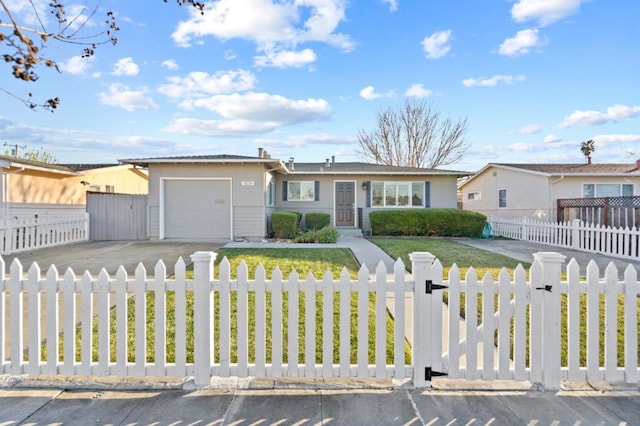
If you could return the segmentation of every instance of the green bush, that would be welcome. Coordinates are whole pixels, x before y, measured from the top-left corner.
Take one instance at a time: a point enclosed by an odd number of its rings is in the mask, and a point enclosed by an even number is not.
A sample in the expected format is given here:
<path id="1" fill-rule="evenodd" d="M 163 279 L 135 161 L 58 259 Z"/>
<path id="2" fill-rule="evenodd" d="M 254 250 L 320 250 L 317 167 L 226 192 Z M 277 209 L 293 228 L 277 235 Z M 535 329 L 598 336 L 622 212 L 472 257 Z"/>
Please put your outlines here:
<path id="1" fill-rule="evenodd" d="M 275 238 L 292 239 L 296 236 L 298 229 L 298 214 L 291 212 L 274 212 L 271 216 L 271 225 Z"/>
<path id="2" fill-rule="evenodd" d="M 306 230 L 319 230 L 325 227 L 330 225 L 330 214 L 325 213 L 316 212 L 318 213 L 307 213 L 305 216 L 305 226 Z"/>
<path id="3" fill-rule="evenodd" d="M 422 236 L 439 236 L 470 237 L 475 238 L 480 237 L 487 217 L 477 212 L 454 209 L 408 209 L 406 210 L 387 210 L 373 211 L 369 214 L 373 235 Z"/>
<path id="4" fill-rule="evenodd" d="M 318 230 L 311 230 L 304 233 L 295 238 L 295 243 L 336 243 L 338 236 L 338 230 L 330 226 L 326 226 Z"/>

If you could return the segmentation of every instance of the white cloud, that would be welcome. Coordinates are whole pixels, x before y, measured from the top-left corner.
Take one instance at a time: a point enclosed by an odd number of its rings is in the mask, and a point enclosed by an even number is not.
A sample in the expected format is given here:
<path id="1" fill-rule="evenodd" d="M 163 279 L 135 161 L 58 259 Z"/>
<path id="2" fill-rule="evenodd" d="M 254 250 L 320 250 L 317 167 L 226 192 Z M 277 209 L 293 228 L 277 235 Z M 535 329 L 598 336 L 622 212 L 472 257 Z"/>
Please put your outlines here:
<path id="1" fill-rule="evenodd" d="M 328 118 L 331 113 L 331 109 L 328 103 L 323 99 L 292 100 L 279 95 L 273 95 L 265 93 L 255 93 L 251 92 L 244 94 L 216 95 L 211 97 L 184 101 L 180 104 L 184 109 L 203 108 L 215 112 L 226 118 L 236 120 L 245 120 L 266 123 L 273 123 L 273 125 L 288 125 Z"/>
<path id="2" fill-rule="evenodd" d="M 431 96 L 433 92 L 431 90 L 427 89 L 424 88 L 423 84 L 414 84 L 406 90 L 405 95 L 405 96 L 410 97 L 423 98 Z"/>
<path id="3" fill-rule="evenodd" d="M 179 67 L 175 60 L 171 59 L 170 60 L 166 60 L 162 62 L 162 66 L 170 70 L 174 71 L 179 69 Z"/>
<path id="4" fill-rule="evenodd" d="M 139 66 L 135 63 L 131 57 L 127 57 L 118 60 L 114 65 L 113 72 L 112 70 L 112 75 L 119 76 L 136 76 L 139 72 Z"/>
<path id="5" fill-rule="evenodd" d="M 322 134 L 313 134 L 293 135 L 289 136 L 285 139 L 256 139 L 253 143 L 260 146 L 276 148 L 299 148 L 314 145 L 349 145 L 356 142 L 358 138 L 327 134 L 320 133 Z"/>
<path id="6" fill-rule="evenodd" d="M 390 91 L 386 93 L 380 93 L 376 92 L 374 86 L 370 85 L 362 89 L 359 93 L 360 97 L 366 100 L 373 100 L 379 98 L 391 98 L 395 96 L 394 92 Z"/>
<path id="7" fill-rule="evenodd" d="M 267 122 L 259 122 L 248 120 L 203 120 L 188 118 L 178 118 L 169 123 L 166 127 L 162 129 L 164 132 L 176 134 L 194 135 L 216 137 L 240 137 L 271 132 L 277 127 L 277 123 Z"/>
<path id="8" fill-rule="evenodd" d="M 510 85 L 519 81 L 523 81 L 527 78 L 523 75 L 514 76 L 510 75 L 496 75 L 490 78 L 471 78 L 463 80 L 462 83 L 465 87 L 494 87 L 501 82 Z"/>
<path id="9" fill-rule="evenodd" d="M 534 144 L 519 142 L 512 144 L 508 146 L 509 149 L 516 152 L 529 151 L 533 151 L 536 145 Z"/>
<path id="10" fill-rule="evenodd" d="M 254 57 L 254 65 L 261 67 L 272 67 L 283 68 L 292 67 L 299 68 L 314 62 L 317 58 L 313 50 L 309 49 L 305 49 L 301 51 L 292 51 L 284 50 L 275 52 L 266 50 L 264 55 Z"/>
<path id="11" fill-rule="evenodd" d="M 507 38 L 499 47 L 499 55 L 514 56 L 523 55 L 529 53 L 530 49 L 534 47 L 538 47 L 546 45 L 547 41 L 539 39 L 538 29 L 525 29 L 517 32 L 515 36 L 511 38 Z"/>
<path id="12" fill-rule="evenodd" d="M 543 140 L 544 143 L 554 143 L 562 141 L 563 140 L 559 137 L 553 134 L 549 134 L 545 136 Z"/>
<path id="13" fill-rule="evenodd" d="M 256 80 L 255 75 L 246 70 L 238 69 L 239 70 L 221 71 L 214 74 L 209 74 L 205 72 L 192 72 L 183 77 L 173 76 L 167 78 L 168 84 L 162 85 L 158 88 L 158 92 L 173 98 L 182 98 L 199 97 L 208 95 L 250 90 L 254 87 Z"/>
<path id="14" fill-rule="evenodd" d="M 70 58 L 68 61 L 57 64 L 61 70 L 68 73 L 76 75 L 82 74 L 90 68 L 94 59 L 94 57 L 83 58 L 79 55 Z"/>
<path id="15" fill-rule="evenodd" d="M 338 25 L 345 20 L 346 0 L 300 0 L 295 2 L 272 0 L 221 0 L 209 3 L 204 15 L 191 7 L 189 19 L 180 22 L 172 35 L 175 42 L 181 46 L 189 46 L 193 38 L 212 36 L 222 40 L 237 38 L 253 41 L 258 47 L 258 51 L 278 47 L 287 46 L 292 47 L 304 42 L 321 42 L 336 46 L 346 51 L 351 51 L 355 47 L 349 36 L 336 32 Z"/>
<path id="16" fill-rule="evenodd" d="M 157 110 L 159 108 L 152 98 L 146 96 L 149 90 L 145 87 L 134 90 L 124 85 L 117 83 L 110 85 L 107 92 L 103 92 L 99 93 L 99 97 L 102 104 L 115 107 L 118 107 L 130 112 L 138 110 Z"/>
<path id="17" fill-rule="evenodd" d="M 521 134 L 532 135 L 540 132 L 541 130 L 540 126 L 537 124 L 529 124 L 520 128 L 516 133 Z"/>
<path id="18" fill-rule="evenodd" d="M 383 3 L 388 4 L 391 12 L 394 12 L 398 10 L 398 0 L 383 0 Z"/>
<path id="19" fill-rule="evenodd" d="M 609 134 L 607 135 L 597 135 L 592 138 L 596 143 L 601 144 L 607 144 L 630 143 L 640 143 L 640 134 Z"/>
<path id="20" fill-rule="evenodd" d="M 542 25 L 547 25 L 577 12 L 581 5 L 587 0 L 520 0 L 511 8 L 511 15 L 516 22 L 523 22 L 531 20 L 536 20 Z"/>
<path id="21" fill-rule="evenodd" d="M 452 33 L 450 29 L 449 30 L 436 32 L 431 35 L 427 37 L 422 41 L 422 45 L 425 52 L 427 54 L 426 57 L 430 59 L 436 59 L 445 56 L 449 52 L 451 48 L 449 44 L 451 40 Z"/>
<path id="22" fill-rule="evenodd" d="M 560 128 L 567 128 L 577 126 L 588 126 L 601 124 L 613 121 L 615 122 L 634 117 L 640 116 L 640 106 L 630 106 L 618 104 L 608 108 L 605 112 L 590 110 L 578 110 L 567 116 L 563 120 L 558 126 Z"/>

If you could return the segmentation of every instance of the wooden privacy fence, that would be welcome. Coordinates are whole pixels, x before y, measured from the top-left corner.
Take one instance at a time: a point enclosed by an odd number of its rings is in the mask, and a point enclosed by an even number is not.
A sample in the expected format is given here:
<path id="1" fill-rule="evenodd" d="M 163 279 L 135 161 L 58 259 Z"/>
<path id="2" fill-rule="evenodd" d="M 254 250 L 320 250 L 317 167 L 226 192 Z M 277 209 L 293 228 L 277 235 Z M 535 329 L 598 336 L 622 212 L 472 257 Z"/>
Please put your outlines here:
<path id="1" fill-rule="evenodd" d="M 88 237 L 89 216 L 85 213 L 62 216 L 29 217 L 3 218 L 0 222 L 0 254 L 7 254 L 82 241 L 86 241 Z"/>
<path id="2" fill-rule="evenodd" d="M 638 227 L 640 224 L 640 196 L 619 196 L 617 197 L 579 198 L 561 199 L 557 199 L 556 203 L 557 211 L 557 222 L 568 222 L 574 219 L 579 219 L 587 223 L 592 223 L 600 225 L 618 227 Z"/>
<path id="3" fill-rule="evenodd" d="M 640 256 L 640 228 L 614 228 L 607 226 L 585 223 L 578 219 L 563 223 L 556 223 L 533 220 L 525 217 L 521 218 L 502 218 L 491 216 L 488 220 L 492 226 L 492 235 L 561 247 L 587 252 L 607 255 L 636 261 Z"/>
<path id="4" fill-rule="evenodd" d="M 78 278 L 68 269 L 61 278 L 53 265 L 44 277 L 35 263 L 24 276 L 21 263 L 15 259 L 7 276 L 1 259 L 2 280 L 0 286 L 0 373 L 117 376 L 193 376 L 197 386 L 207 386 L 213 376 L 412 378 L 415 387 L 429 386 L 434 376 L 448 374 L 450 378 L 529 381 L 557 390 L 562 380 L 585 381 L 637 382 L 640 378 L 638 366 L 638 297 L 640 289 L 635 269 L 629 266 L 622 281 L 613 263 L 606 270 L 602 280 L 595 262 L 588 265 L 586 282 L 580 280 L 575 260 L 567 264 L 567 281 L 560 281 L 564 257 L 556 253 L 537 253 L 528 277 L 520 265 L 511 277 L 504 269 L 496 282 L 489 274 L 479 280 L 472 267 L 463 278 L 455 264 L 444 281 L 442 264 L 429 253 L 411 253 L 413 276 L 406 278 L 403 261 L 397 260 L 390 280 L 382 262 L 371 279 L 364 265 L 354 281 L 345 269 L 337 280 L 328 273 L 319 280 L 310 275 L 302 279 L 293 271 L 286 280 L 276 267 L 269 280 L 261 265 L 251 280 L 243 261 L 232 280 L 229 262 L 224 258 L 214 279 L 214 252 L 198 252 L 193 255 L 193 279 L 189 278 L 182 258 L 176 263 L 175 278 L 167 278 L 165 264 L 159 261 L 151 278 L 140 263 L 133 278 L 121 267 L 113 278 L 103 270 L 96 278 L 87 273 Z M 388 299 L 391 295 L 395 314 L 391 338 L 387 339 Z M 413 324 L 408 355 L 407 351 L 405 314 Z M 446 322 L 449 333 L 442 333 Z"/>

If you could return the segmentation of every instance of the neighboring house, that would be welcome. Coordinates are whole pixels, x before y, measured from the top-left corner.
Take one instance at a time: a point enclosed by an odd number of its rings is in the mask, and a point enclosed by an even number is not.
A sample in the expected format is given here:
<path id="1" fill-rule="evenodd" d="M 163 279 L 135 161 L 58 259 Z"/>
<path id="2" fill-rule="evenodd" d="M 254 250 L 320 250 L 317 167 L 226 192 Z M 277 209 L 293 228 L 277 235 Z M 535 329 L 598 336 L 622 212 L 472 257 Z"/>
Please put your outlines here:
<path id="1" fill-rule="evenodd" d="M 433 169 L 398 167 L 361 163 L 338 163 L 334 159 L 319 163 L 295 163 L 292 157 L 287 163 L 270 157 L 261 148 L 257 157 L 226 155 L 151 158 L 120 160 L 124 163 L 149 168 L 149 237 L 153 239 L 213 239 L 260 238 L 269 234 L 269 218 L 274 211 L 325 212 L 331 216 L 331 224 L 338 227 L 369 228 L 369 212 L 376 209 L 401 208 L 456 208 L 456 178 L 469 173 Z"/>
<path id="2" fill-rule="evenodd" d="M 469 179 L 459 186 L 464 209 L 479 212 L 488 216 L 493 215 L 503 217 L 528 217 L 551 221 L 556 221 L 556 207 L 558 199 L 627 196 L 640 194 L 640 160 L 635 163 L 625 164 L 521 164 L 489 163 Z"/>
<path id="3" fill-rule="evenodd" d="M 0 217 L 28 217 L 48 215 L 53 216 L 84 212 L 85 208 L 87 191 L 147 194 L 148 178 L 146 170 L 141 170 L 131 165 L 97 164 L 51 164 L 0 155 L 0 167 L 2 171 L 2 178 L 0 182 Z"/>

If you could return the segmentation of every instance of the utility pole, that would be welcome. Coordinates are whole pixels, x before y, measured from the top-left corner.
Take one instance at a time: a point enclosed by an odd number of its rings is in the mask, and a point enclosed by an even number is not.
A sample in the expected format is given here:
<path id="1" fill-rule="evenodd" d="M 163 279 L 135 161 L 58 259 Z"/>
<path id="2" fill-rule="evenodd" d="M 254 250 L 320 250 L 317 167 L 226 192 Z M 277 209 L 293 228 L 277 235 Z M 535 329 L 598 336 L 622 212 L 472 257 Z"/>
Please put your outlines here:
<path id="1" fill-rule="evenodd" d="M 23 149 L 27 147 L 26 145 L 11 144 L 5 141 L 4 146 L 7 146 L 12 147 L 11 152 L 11 156 L 15 157 L 16 159 L 19 155 L 19 149 Z"/>

